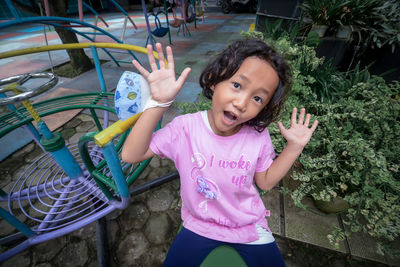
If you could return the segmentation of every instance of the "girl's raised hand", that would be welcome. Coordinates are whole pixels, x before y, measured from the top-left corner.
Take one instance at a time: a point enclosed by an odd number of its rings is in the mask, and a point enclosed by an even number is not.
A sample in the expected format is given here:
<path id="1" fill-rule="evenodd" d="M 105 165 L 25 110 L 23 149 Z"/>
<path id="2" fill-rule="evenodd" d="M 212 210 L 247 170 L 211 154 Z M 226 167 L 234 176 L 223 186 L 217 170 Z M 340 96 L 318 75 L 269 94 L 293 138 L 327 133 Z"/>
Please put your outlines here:
<path id="1" fill-rule="evenodd" d="M 145 78 L 148 82 L 150 87 L 152 98 L 160 103 L 166 103 L 174 100 L 176 96 L 179 92 L 187 78 L 191 70 L 190 68 L 185 68 L 177 80 L 175 76 L 173 53 L 171 47 L 167 46 L 166 49 L 168 68 L 166 65 L 161 43 L 156 43 L 156 49 L 158 54 L 159 64 L 160 69 L 157 67 L 156 60 L 153 54 L 153 49 L 151 45 L 147 46 L 149 64 L 150 62 L 151 72 L 148 71 L 135 60 L 131 61 L 136 68 Z"/>
<path id="2" fill-rule="evenodd" d="M 296 118 L 297 116 L 297 108 L 293 108 L 291 119 L 291 126 L 289 129 L 285 129 L 282 123 L 278 121 L 278 126 L 282 135 L 286 139 L 287 143 L 291 145 L 295 145 L 302 149 L 303 149 L 310 139 L 318 124 L 318 120 L 315 120 L 310 129 L 309 126 L 311 115 L 309 114 L 305 115 L 305 109 L 303 108 L 301 109 L 298 122 Z M 304 119 L 305 116 L 305 121 Z"/>

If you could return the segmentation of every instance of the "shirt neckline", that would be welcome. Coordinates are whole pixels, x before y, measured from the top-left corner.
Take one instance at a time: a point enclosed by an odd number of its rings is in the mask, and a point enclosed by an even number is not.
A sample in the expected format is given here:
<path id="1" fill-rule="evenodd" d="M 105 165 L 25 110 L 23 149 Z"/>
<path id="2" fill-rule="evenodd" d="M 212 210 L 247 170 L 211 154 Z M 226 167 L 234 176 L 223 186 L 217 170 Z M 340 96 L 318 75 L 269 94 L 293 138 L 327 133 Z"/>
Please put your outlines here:
<path id="1" fill-rule="evenodd" d="M 219 139 L 224 140 L 228 140 L 234 138 L 235 138 L 244 131 L 245 131 L 246 125 L 242 125 L 241 129 L 236 133 L 232 135 L 228 136 L 223 136 L 215 134 L 211 127 L 211 126 L 208 119 L 208 110 L 203 110 L 198 113 L 201 118 L 201 120 L 206 127 L 207 128 L 206 131 L 212 136 Z"/>

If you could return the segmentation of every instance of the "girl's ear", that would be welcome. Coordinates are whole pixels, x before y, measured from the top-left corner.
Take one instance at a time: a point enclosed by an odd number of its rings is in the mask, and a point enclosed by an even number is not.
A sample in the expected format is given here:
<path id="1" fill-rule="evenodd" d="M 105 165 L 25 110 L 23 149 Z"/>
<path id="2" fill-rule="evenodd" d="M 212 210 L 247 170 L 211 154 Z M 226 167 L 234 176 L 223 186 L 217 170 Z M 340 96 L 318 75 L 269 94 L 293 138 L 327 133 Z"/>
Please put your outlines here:
<path id="1" fill-rule="evenodd" d="M 215 85 L 211 85 L 210 88 L 212 92 L 213 90 L 213 93 L 215 89 Z"/>

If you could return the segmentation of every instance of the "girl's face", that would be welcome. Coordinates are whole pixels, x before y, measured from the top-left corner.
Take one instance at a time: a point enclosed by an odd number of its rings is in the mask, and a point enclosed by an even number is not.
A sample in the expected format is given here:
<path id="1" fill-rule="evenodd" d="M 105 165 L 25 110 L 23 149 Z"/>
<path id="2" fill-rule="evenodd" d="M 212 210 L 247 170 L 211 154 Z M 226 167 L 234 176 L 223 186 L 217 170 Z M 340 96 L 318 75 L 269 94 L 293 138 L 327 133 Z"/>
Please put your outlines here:
<path id="1" fill-rule="evenodd" d="M 243 123 L 254 118 L 269 102 L 274 94 L 279 82 L 278 74 L 268 62 L 255 56 L 252 56 L 245 59 L 236 73 L 230 78 L 217 84 L 210 89 L 213 91 L 212 104 L 212 109 L 208 111 L 209 122 L 215 134 L 222 136 L 229 136 L 237 133 L 240 129 Z"/>

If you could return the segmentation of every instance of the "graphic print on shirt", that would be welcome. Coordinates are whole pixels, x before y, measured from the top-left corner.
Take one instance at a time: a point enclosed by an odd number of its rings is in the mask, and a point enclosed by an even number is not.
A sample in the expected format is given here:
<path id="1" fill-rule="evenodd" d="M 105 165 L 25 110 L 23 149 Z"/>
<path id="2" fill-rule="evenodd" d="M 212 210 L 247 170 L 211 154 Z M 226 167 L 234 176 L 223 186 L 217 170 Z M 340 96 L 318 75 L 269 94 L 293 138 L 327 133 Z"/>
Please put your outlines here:
<path id="1" fill-rule="evenodd" d="M 205 200 L 199 203 L 198 207 L 203 213 L 207 213 L 208 209 L 207 201 L 212 201 L 218 199 L 220 195 L 220 191 L 216 182 L 209 178 L 203 176 L 200 170 L 205 168 L 207 164 L 206 165 L 206 160 L 204 156 L 200 153 L 195 153 L 191 156 L 191 160 L 193 167 L 191 173 L 192 180 L 196 183 L 197 187 L 197 191 L 204 196 Z"/>

